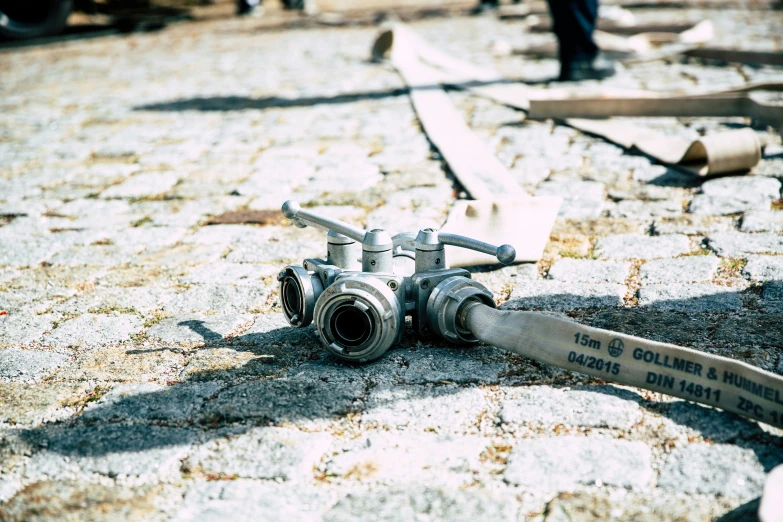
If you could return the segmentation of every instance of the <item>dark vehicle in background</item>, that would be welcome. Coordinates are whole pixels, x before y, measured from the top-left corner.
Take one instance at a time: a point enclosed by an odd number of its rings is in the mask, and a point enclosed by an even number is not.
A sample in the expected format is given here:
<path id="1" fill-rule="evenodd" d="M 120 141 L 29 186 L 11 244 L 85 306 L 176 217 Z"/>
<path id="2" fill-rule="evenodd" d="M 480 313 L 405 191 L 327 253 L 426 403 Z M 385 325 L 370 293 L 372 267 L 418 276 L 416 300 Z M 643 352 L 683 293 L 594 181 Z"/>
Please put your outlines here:
<path id="1" fill-rule="evenodd" d="M 63 31 L 69 16 L 74 10 L 90 14 L 108 15 L 114 27 L 120 30 L 132 30 L 140 26 L 154 28 L 159 27 L 169 21 L 186 18 L 188 11 L 186 6 L 199 5 L 212 2 L 215 0 L 190 0 L 154 2 L 150 0 L 0 0 L 0 40 L 21 40 L 55 35 Z"/>
<path id="2" fill-rule="evenodd" d="M 6 39 L 22 39 L 53 35 L 59 33 L 65 26 L 67 19 L 74 7 L 86 2 L 78 0 L 0 0 L 0 37 Z"/>

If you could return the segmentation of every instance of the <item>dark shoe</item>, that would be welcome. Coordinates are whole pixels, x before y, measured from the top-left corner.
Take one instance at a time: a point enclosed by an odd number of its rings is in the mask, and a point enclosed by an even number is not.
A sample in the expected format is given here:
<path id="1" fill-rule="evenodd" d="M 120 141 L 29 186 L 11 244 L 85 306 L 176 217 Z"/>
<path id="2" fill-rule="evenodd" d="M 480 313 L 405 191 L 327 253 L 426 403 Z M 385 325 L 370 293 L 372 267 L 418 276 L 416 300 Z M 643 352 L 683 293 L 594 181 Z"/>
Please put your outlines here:
<path id="1" fill-rule="evenodd" d="M 236 14 L 239 16 L 243 16 L 256 14 L 260 9 L 259 9 L 261 2 L 260 0 L 237 0 L 236 5 Z"/>
<path id="2" fill-rule="evenodd" d="M 480 0 L 479 4 L 473 7 L 470 12 L 471 15 L 480 15 L 497 9 L 499 5 L 499 0 Z"/>
<path id="3" fill-rule="evenodd" d="M 560 75 L 557 81 L 576 81 L 602 79 L 610 77 L 614 75 L 616 71 L 615 63 L 603 55 L 599 53 L 593 60 L 578 60 L 562 63 Z"/>

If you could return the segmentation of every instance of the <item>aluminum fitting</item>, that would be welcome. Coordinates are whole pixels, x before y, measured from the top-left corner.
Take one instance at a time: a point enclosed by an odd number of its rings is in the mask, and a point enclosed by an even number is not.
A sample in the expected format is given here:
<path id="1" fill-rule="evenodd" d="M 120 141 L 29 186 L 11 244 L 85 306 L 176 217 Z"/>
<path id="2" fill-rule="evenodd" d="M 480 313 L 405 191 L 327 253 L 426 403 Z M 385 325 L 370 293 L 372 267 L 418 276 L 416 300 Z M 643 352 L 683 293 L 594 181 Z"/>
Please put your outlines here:
<path id="1" fill-rule="evenodd" d="M 390 288 L 381 280 L 371 276 L 355 274 L 338 278 L 333 285 L 328 287 L 317 301 L 314 314 L 314 322 L 320 338 L 325 347 L 337 357 L 347 361 L 364 363 L 379 358 L 394 344 L 401 340 L 405 321 L 405 313 L 404 308 Z"/>
<path id="2" fill-rule="evenodd" d="M 296 265 L 290 265 L 277 275 L 280 283 L 280 300 L 283 313 L 287 320 L 292 326 L 301 327 L 308 326 L 312 321 L 316 301 L 324 290 L 322 282 L 316 274 L 308 272 L 304 267 Z"/>
<path id="3" fill-rule="evenodd" d="M 431 332 L 436 334 L 451 342 L 475 343 L 479 342 L 471 332 L 461 327 L 458 321 L 458 315 L 463 306 L 472 302 L 479 302 L 496 309 L 492 294 L 486 287 L 471 279 L 459 276 L 455 276 L 444 280 L 435 287 L 428 300 L 426 308 L 427 321 Z"/>

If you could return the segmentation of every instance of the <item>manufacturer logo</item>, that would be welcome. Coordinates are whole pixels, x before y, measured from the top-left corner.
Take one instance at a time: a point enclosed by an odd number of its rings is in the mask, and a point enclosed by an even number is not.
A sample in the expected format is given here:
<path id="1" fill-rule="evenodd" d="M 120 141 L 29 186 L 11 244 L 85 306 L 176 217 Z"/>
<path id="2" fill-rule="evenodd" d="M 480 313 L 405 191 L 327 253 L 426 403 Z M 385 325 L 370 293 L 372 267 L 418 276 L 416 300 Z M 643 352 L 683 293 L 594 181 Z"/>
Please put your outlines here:
<path id="1" fill-rule="evenodd" d="M 610 343 L 608 347 L 608 352 L 611 356 L 615 357 L 619 357 L 622 353 L 624 349 L 624 344 L 621 339 L 615 337 Z"/>

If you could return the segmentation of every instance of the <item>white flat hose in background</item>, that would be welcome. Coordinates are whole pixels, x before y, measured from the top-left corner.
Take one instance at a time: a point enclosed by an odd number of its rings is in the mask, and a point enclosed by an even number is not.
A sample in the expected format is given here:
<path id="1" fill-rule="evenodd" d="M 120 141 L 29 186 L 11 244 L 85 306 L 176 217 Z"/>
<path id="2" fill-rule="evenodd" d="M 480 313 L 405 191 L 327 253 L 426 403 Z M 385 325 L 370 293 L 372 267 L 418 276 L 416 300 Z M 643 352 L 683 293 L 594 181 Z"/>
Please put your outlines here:
<path id="1" fill-rule="evenodd" d="M 545 363 L 622 384 L 638 387 L 705 404 L 754 419 L 783 429 L 783 377 L 735 360 L 691 349 L 582 325 L 574 322 L 531 312 L 497 310 L 482 304 L 468 304 L 462 315 L 462 323 L 475 337 L 484 342 Z"/>

